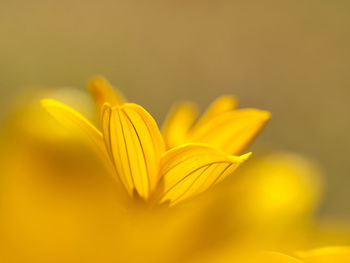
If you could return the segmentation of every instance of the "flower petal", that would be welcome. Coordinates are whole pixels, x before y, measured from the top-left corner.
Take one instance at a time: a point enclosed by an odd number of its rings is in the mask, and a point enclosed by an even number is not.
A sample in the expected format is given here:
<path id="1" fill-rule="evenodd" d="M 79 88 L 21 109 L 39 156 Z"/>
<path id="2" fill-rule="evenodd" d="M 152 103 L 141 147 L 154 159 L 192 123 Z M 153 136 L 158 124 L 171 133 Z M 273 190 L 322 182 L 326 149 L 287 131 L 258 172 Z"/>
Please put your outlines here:
<path id="1" fill-rule="evenodd" d="M 65 126 L 70 129 L 77 131 L 81 134 L 85 136 L 101 151 L 105 154 L 105 149 L 103 137 L 101 132 L 82 115 L 78 112 L 72 108 L 58 101 L 51 99 L 42 99 L 41 104 L 48 112 L 51 115 Z"/>
<path id="2" fill-rule="evenodd" d="M 186 144 L 186 145 L 175 148 L 167 152 L 163 157 L 161 163 L 160 173 L 162 177 L 161 185 L 162 189 L 162 193 L 160 193 L 160 203 L 170 201 L 171 206 L 172 205 L 189 198 L 205 191 L 213 185 L 221 181 L 229 175 L 243 162 L 250 156 L 250 153 L 238 157 L 234 156 L 229 156 L 209 146 L 200 144 Z"/>
<path id="3" fill-rule="evenodd" d="M 265 252 L 261 252 L 256 255 L 253 256 L 252 261 L 248 261 L 248 262 L 253 263 L 253 262 L 266 263 L 303 263 L 303 261 L 283 253 L 271 251 L 263 251 Z"/>
<path id="4" fill-rule="evenodd" d="M 189 136 L 188 141 L 204 143 L 214 146 L 229 154 L 234 155 L 238 154 L 254 139 L 270 118 L 270 112 L 254 109 L 241 109 L 239 110 L 229 111 L 214 118 L 197 128 L 194 128 Z"/>
<path id="5" fill-rule="evenodd" d="M 147 200 L 157 184 L 159 180 L 159 165 L 161 156 L 165 149 L 164 143 L 157 125 L 149 113 L 140 106 L 132 103 L 128 103 L 121 106 L 112 107 L 107 104 L 103 107 L 102 114 L 102 126 L 107 148 L 120 178 L 127 191 L 131 195 L 136 191 L 139 196 Z"/>
<path id="6" fill-rule="evenodd" d="M 207 122 L 216 117 L 220 114 L 230 111 L 234 110 L 236 109 L 238 104 L 237 100 L 234 96 L 226 95 L 224 96 L 218 97 L 217 99 L 213 101 L 196 125 L 201 125 Z"/>
<path id="7" fill-rule="evenodd" d="M 184 102 L 176 105 L 171 109 L 163 125 L 162 132 L 165 141 L 168 148 L 169 149 L 184 143 L 187 135 L 191 127 L 192 127 L 198 116 L 198 111 L 196 105 L 192 103 L 188 102 Z"/>
<path id="8" fill-rule="evenodd" d="M 88 88 L 92 96 L 99 111 L 100 112 L 104 104 L 107 103 L 111 104 L 112 106 L 119 105 L 123 104 L 126 100 L 119 90 L 116 89 L 112 87 L 110 83 L 104 78 L 100 76 L 96 76 L 91 79 L 88 84 Z"/>
<path id="9" fill-rule="evenodd" d="M 333 247 L 325 247 L 317 248 L 312 250 L 297 252 L 297 255 L 306 262 L 311 263 L 328 263 L 332 262 L 341 263 L 345 263 L 350 262 L 350 247 L 348 246 L 335 246 Z"/>

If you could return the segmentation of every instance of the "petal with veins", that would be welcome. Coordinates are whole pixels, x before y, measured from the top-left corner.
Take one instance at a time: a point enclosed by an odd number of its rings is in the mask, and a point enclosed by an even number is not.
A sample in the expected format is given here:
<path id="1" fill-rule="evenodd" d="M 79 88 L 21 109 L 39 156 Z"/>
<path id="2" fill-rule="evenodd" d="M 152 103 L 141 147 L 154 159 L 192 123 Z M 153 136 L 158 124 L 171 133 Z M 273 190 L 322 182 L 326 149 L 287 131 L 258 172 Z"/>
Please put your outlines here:
<path id="1" fill-rule="evenodd" d="M 162 177 L 160 187 L 162 187 L 162 191 L 160 194 L 160 203 L 170 201 L 171 206 L 175 204 L 205 191 L 213 185 L 221 181 L 229 175 L 243 162 L 249 157 L 250 153 L 240 156 L 229 156 L 209 146 L 200 144 L 187 144 L 168 151 L 163 157 L 161 162 L 160 173 Z"/>
<path id="2" fill-rule="evenodd" d="M 159 180 L 159 175 L 158 171 L 161 156 L 165 149 L 164 143 L 157 125 L 151 115 L 140 106 L 132 103 L 128 103 L 121 106 L 112 107 L 107 104 L 103 107 L 102 126 L 107 148 L 116 169 L 118 175 L 129 194 L 131 195 L 136 191 L 139 196 L 147 200 L 155 188 Z"/>
<path id="3" fill-rule="evenodd" d="M 66 127 L 75 131 L 77 131 L 81 134 L 87 137 L 99 150 L 103 152 L 105 157 L 105 149 L 103 137 L 101 132 L 82 115 L 78 112 L 72 108 L 58 101 L 51 99 L 41 99 L 41 105 L 45 108 L 47 112 L 61 123 Z"/>
<path id="4" fill-rule="evenodd" d="M 270 112 L 254 109 L 241 109 L 239 110 L 229 111 L 214 118 L 209 122 L 204 123 L 198 128 L 193 129 L 189 136 L 188 141 L 208 144 L 218 148 L 223 151 L 229 154 L 234 155 L 238 154 L 254 139 L 270 118 Z"/>

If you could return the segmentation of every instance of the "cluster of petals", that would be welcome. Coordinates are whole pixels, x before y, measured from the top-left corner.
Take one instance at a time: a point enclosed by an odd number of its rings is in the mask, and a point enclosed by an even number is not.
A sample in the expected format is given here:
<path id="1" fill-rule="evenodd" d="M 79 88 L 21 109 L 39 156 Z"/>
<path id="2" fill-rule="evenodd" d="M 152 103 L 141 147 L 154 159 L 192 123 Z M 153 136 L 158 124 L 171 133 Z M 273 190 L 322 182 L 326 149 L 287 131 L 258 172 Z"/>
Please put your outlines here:
<path id="1" fill-rule="evenodd" d="M 173 108 L 165 122 L 161 131 L 152 116 L 142 107 L 134 103 L 128 103 L 122 94 L 111 87 L 107 81 L 99 76 L 90 80 L 89 89 L 95 102 L 100 118 L 100 124 L 95 126 L 81 114 L 72 108 L 58 101 L 51 99 L 42 99 L 41 104 L 50 114 L 64 125 L 73 128 L 86 136 L 94 147 L 111 168 L 116 179 L 120 181 L 127 193 L 132 197 L 137 197 L 154 204 L 163 204 L 173 205 L 200 194 L 232 174 L 243 162 L 247 160 L 251 153 L 239 155 L 261 130 L 270 118 L 270 112 L 256 109 L 237 109 L 237 102 L 233 96 L 222 96 L 215 101 L 199 119 L 195 106 L 187 102 L 182 103 Z"/>

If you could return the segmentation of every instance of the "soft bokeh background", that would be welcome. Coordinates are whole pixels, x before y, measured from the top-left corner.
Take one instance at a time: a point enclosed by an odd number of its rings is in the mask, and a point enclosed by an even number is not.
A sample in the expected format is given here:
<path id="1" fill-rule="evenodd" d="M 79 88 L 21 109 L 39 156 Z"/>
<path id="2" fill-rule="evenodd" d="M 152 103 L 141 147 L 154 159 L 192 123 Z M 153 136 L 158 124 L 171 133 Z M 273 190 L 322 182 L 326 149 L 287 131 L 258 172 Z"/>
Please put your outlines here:
<path id="1" fill-rule="evenodd" d="M 350 195 L 349 158 L 350 140 L 348 136 L 350 125 L 350 77 L 350 2 L 343 0 L 334 1 L 326 0 L 247 1 L 225 0 L 210 1 L 120 0 L 35 1 L 1 0 L 0 5 L 0 87 L 1 119 L 5 117 L 10 108 L 10 101 L 31 86 L 39 85 L 52 87 L 69 86 L 85 88 L 87 78 L 97 73 L 103 74 L 132 100 L 143 105 L 160 120 L 164 118 L 166 111 L 173 102 L 180 99 L 192 99 L 205 106 L 215 97 L 224 93 L 236 94 L 240 99 L 242 106 L 252 106 L 270 110 L 274 116 L 268 127 L 259 138 L 259 142 L 265 142 L 277 148 L 302 153 L 320 162 L 326 172 L 328 185 L 323 213 L 332 217 L 343 216 L 350 218 Z"/>

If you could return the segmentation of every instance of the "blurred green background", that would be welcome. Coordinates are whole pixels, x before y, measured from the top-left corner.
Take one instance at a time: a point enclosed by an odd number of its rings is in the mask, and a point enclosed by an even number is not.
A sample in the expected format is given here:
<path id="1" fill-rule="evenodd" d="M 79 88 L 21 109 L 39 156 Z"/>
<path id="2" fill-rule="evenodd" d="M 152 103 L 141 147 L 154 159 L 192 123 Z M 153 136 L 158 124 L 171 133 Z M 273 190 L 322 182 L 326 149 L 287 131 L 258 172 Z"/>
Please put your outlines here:
<path id="1" fill-rule="evenodd" d="M 171 104 L 180 99 L 194 100 L 204 107 L 215 97 L 224 94 L 236 94 L 240 99 L 241 105 L 271 110 L 274 118 L 257 141 L 270 144 L 274 147 L 304 154 L 320 162 L 327 175 L 326 203 L 323 208 L 323 213 L 332 217 L 343 216 L 350 218 L 350 163 L 349 158 L 350 100 L 350 1 L 302 0 L 271 1 L 251 0 L 182 1 L 150 0 L 50 1 L 36 1 L 0 0 L 0 87 L 1 117 L 5 116 L 11 101 L 26 87 L 35 85 L 48 86 L 73 86 L 83 89 L 89 77 L 98 73 L 104 75 L 132 100 L 145 106 L 158 120 L 162 120 Z"/>

